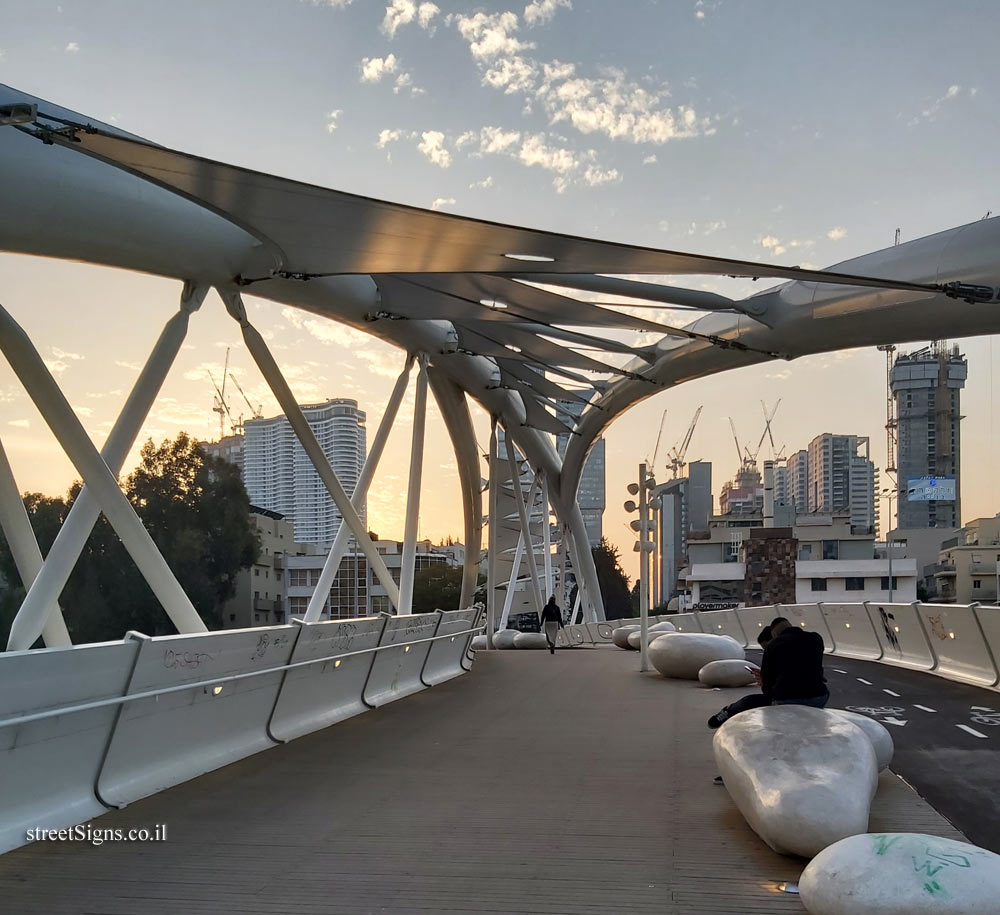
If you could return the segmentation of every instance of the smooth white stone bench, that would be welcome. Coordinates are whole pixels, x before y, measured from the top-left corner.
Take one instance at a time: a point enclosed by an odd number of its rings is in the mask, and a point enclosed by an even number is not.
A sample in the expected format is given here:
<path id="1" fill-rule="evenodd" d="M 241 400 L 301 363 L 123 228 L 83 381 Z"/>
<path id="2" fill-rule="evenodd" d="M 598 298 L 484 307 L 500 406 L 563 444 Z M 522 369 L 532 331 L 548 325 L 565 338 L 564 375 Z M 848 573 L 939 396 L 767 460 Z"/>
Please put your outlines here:
<path id="1" fill-rule="evenodd" d="M 875 752 L 866 733 L 851 722 L 822 710 L 803 706 L 786 705 L 751 709 L 731 718 L 716 731 L 712 742 L 715 760 L 728 792 L 753 830 L 777 853 L 812 857 L 831 844 L 852 835 L 867 832 L 871 801 L 877 788 L 878 772 Z"/>
<path id="2" fill-rule="evenodd" d="M 729 659 L 742 661 L 745 657 L 744 649 L 732 637 L 696 633 L 669 632 L 659 635 L 650 645 L 649 652 L 650 661 L 657 671 L 666 677 L 697 680 L 701 668 L 712 661 Z"/>
<path id="3" fill-rule="evenodd" d="M 894 744 L 888 729 L 878 721 L 861 714 L 845 710 L 828 708 L 827 711 L 852 722 L 865 731 L 872 743 L 877 759 L 879 772 L 888 767 L 891 762 L 894 752 Z"/>
<path id="4" fill-rule="evenodd" d="M 523 632 L 518 632 L 513 639 L 513 647 L 517 649 L 549 649 L 548 641 L 543 633 Z"/>
<path id="5" fill-rule="evenodd" d="M 612 640 L 613 644 L 620 648 L 625 649 L 629 649 L 628 640 L 629 634 L 640 629 L 639 625 L 626 625 L 613 630 L 612 635 Z"/>
<path id="6" fill-rule="evenodd" d="M 503 629 L 494 634 L 493 639 L 494 648 L 506 650 L 514 648 L 514 639 L 519 633 L 517 630 Z"/>
<path id="7" fill-rule="evenodd" d="M 804 870 L 799 881 L 801 901 L 810 915 L 995 915 L 1000 909 L 1000 855 L 963 842 L 921 834 L 896 833 L 855 835 L 831 845 L 817 855 Z"/>
<path id="8" fill-rule="evenodd" d="M 751 671 L 759 671 L 759 667 L 750 661 L 729 659 L 723 660 L 711 661 L 699 670 L 698 678 L 705 686 L 726 688 L 735 687 L 743 687 L 756 685 L 756 679 Z"/>

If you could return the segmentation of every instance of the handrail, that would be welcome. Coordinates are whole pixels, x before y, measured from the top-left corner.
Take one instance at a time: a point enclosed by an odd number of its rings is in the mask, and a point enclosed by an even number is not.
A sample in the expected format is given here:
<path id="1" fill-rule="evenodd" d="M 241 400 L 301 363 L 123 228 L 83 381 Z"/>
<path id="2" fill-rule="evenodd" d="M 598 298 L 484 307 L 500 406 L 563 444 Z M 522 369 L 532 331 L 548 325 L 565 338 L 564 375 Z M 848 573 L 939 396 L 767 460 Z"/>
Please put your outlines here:
<path id="1" fill-rule="evenodd" d="M 384 650 L 422 644 L 462 636 L 482 633 L 484 626 L 417 640 L 385 645 L 300 661 L 277 666 L 186 683 L 120 696 L 69 705 L 5 719 L 0 719 L 0 729 L 90 710 L 124 704 L 142 699 L 152 698 L 202 687 L 207 688 L 238 681 L 355 656 L 377 653 Z"/>

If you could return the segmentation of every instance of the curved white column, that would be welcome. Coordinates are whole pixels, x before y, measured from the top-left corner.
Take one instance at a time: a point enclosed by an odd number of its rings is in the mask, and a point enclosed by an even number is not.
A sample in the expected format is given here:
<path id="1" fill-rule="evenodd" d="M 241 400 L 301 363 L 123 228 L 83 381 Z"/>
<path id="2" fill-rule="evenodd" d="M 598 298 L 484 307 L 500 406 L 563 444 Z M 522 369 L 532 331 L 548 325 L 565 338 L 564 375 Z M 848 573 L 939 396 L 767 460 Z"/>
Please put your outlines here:
<path id="1" fill-rule="evenodd" d="M 530 530 L 530 520 L 524 504 L 524 494 L 521 488 L 520 479 L 520 471 L 511 438 L 508 431 L 505 436 L 505 444 L 512 485 L 512 494 L 516 504 L 521 528 L 521 541 L 524 545 L 531 582 L 531 593 L 536 612 L 540 619 L 543 605 L 539 594 L 539 577 Z M 535 481 L 533 480 L 529 490 L 529 496 L 533 497 L 535 490 Z"/>
<path id="2" fill-rule="evenodd" d="M 486 629 L 487 649 L 494 649 L 493 639 L 496 620 L 496 596 L 497 578 L 496 563 L 498 499 L 497 466 L 497 421 L 495 415 L 491 422 L 491 431 L 488 462 L 489 466 L 489 487 L 487 573 L 487 625 Z"/>
<path id="3" fill-rule="evenodd" d="M 482 546 L 482 531 L 483 527 L 480 455 L 464 390 L 432 364 L 428 364 L 428 381 L 449 433 L 454 448 L 463 501 L 465 555 L 459 609 L 470 607 L 477 587 Z"/>
<path id="4" fill-rule="evenodd" d="M 43 558 L 5 451 L 0 442 L 0 525 L 6 538 L 19 574 L 27 592 L 43 564 Z M 60 608 L 57 603 L 49 614 L 41 633 L 46 647 L 69 647 L 72 643 Z"/>
<path id="5" fill-rule="evenodd" d="M 355 509 L 359 509 L 365 498 L 378 465 L 401 402 L 404 396 L 413 359 L 408 355 L 405 366 L 394 386 L 350 501 Z M 304 622 L 317 622 L 320 618 L 325 603 L 347 549 L 351 534 L 347 524 L 342 523 L 322 569 L 320 577 L 303 618 Z"/>
<path id="6" fill-rule="evenodd" d="M 341 514 L 343 521 L 352 533 L 394 606 L 399 607 L 399 591 L 375 546 L 322 449 L 260 333 L 250 324 L 240 294 L 220 291 L 230 314 L 239 322 L 245 343 L 298 439 Z"/>
<path id="7" fill-rule="evenodd" d="M 426 416 L 427 386 L 427 357 L 421 354 L 418 361 L 419 367 L 415 390 L 414 414 L 412 431 L 403 550 L 401 560 L 400 600 L 398 613 L 411 614 L 415 570 L 416 544 L 418 529 Z"/>
<path id="8" fill-rule="evenodd" d="M 86 484 L 92 488 L 100 507 L 148 584 L 179 632 L 205 632 L 207 628 L 173 574 L 118 484 L 116 479 L 89 438 L 75 414 L 24 331 L 6 310 L 0 307 L 0 347 L 15 373 Z M 38 612 L 36 631 L 29 645 L 42 629 L 45 607 Z M 16 636 L 12 626 L 11 638 Z"/>
<path id="9" fill-rule="evenodd" d="M 51 610 L 55 606 L 100 514 L 100 506 L 91 488 L 85 485 L 77 496 L 20 608 L 11 628 L 8 650 L 16 650 L 30 647 Z M 186 337 L 190 315 L 200 308 L 209 289 L 186 282 L 182 291 L 179 311 L 167 321 L 101 451 L 101 456 L 115 475 L 119 472 Z"/>

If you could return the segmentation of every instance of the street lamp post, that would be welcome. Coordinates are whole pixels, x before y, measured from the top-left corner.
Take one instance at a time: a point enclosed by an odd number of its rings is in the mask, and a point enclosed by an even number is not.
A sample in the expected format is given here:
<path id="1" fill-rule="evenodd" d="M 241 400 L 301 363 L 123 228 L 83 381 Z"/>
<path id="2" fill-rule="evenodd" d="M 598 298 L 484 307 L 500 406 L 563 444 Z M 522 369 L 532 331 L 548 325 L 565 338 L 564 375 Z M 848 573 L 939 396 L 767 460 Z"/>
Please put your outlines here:
<path id="1" fill-rule="evenodd" d="M 642 462 L 639 466 L 639 476 L 638 483 L 630 483 L 627 488 L 630 495 L 638 495 L 638 505 L 632 500 L 625 501 L 624 508 L 629 512 L 639 511 L 638 521 L 633 521 L 630 526 L 639 533 L 639 539 L 633 550 L 639 553 L 640 583 L 639 608 L 640 614 L 640 670 L 644 672 L 649 670 L 648 652 L 649 583 L 649 566 L 648 555 L 652 550 L 654 545 L 649 538 L 649 487 L 655 483 L 652 477 L 647 476 L 646 464 Z"/>
<path id="2" fill-rule="evenodd" d="M 888 602 L 892 604 L 894 593 L 892 567 L 892 541 L 890 537 L 890 530 L 886 531 L 886 546 L 888 562 L 888 591 L 889 593 Z M 886 488 L 881 491 L 889 503 L 889 516 L 888 523 L 892 526 L 893 501 L 899 494 L 893 489 Z"/>

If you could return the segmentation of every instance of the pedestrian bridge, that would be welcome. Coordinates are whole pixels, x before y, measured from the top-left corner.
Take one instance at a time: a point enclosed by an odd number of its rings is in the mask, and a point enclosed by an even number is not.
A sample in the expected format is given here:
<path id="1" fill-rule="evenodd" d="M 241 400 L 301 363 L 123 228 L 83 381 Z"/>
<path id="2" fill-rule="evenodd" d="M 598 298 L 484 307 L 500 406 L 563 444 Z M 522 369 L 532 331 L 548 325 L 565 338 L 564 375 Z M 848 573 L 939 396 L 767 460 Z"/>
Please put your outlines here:
<path id="1" fill-rule="evenodd" d="M 472 615 L 434 614 L 432 626 L 419 617 L 359 622 L 350 644 L 319 645 L 306 657 L 306 626 L 295 645 L 266 648 L 303 665 L 282 672 L 293 696 L 315 695 L 316 677 L 352 676 L 362 698 L 378 707 L 309 734 L 305 716 L 271 716 L 270 730 L 289 741 L 217 769 L 102 815 L 92 828 L 168 828 L 165 842 L 41 841 L 0 856 L 0 889 L 8 911 L 58 913 L 359 913 L 363 912 L 700 913 L 802 913 L 798 898 L 778 891 L 778 882 L 796 880 L 804 862 L 775 854 L 749 829 L 724 789 L 714 786 L 711 735 L 704 723 L 727 694 L 637 671 L 637 654 L 590 643 L 555 653 L 532 651 L 478 652 L 470 674 L 440 678 L 461 671 Z M 179 761 L 216 756 L 248 720 L 248 708 L 274 674 L 239 679 L 219 677 L 219 659 L 204 659 L 197 686 L 112 705 L 118 728 L 135 728 L 127 745 L 100 753 L 99 794 L 106 802 L 127 801 L 149 788 L 152 769 L 162 781 L 180 774 Z M 57 745 L 30 747 L 31 728 L 46 728 L 86 747 L 84 723 L 71 735 L 66 714 L 0 730 L 5 740 L 4 809 L 7 813 L 29 794 L 32 774 L 12 769 L 8 762 L 26 749 L 40 779 L 83 770 L 83 754 Z M 873 809 L 871 831 L 919 831 L 957 838 L 962 835 L 898 776 L 885 771 Z M 163 664 L 168 639 L 145 640 L 133 663 L 132 695 L 154 690 L 144 670 L 191 672 L 191 648 L 181 651 L 178 667 Z M 853 664 L 908 676 L 933 692 L 964 688 L 921 672 L 829 657 L 828 672 L 835 703 L 860 702 L 836 673 Z M 229 700 L 231 713 L 211 718 L 217 734 L 206 727 L 205 710 Z M 386 650 L 372 653 L 363 640 L 367 624 L 374 628 Z M 138 767 L 129 777 L 108 778 L 111 763 L 121 772 L 130 758 Z M 411 693 L 401 701 L 379 704 L 394 689 Z M 77 715 L 107 715 L 107 705 Z M 914 693 L 896 702 L 931 701 Z M 340 668 L 318 658 L 340 655 Z M 385 627 L 400 633 L 389 646 Z M 437 685 L 422 690 L 420 676 Z"/>

